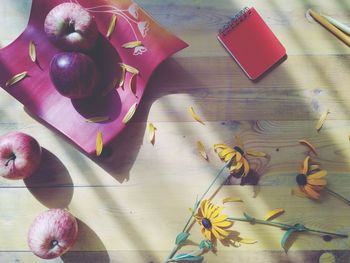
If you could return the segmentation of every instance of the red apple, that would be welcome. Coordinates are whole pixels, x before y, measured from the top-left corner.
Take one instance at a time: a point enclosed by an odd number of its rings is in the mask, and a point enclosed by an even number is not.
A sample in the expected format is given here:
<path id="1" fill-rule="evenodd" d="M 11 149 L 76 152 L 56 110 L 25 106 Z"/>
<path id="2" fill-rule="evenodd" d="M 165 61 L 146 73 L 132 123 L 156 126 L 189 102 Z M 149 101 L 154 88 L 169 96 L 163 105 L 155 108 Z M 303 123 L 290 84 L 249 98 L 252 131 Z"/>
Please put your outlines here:
<path id="1" fill-rule="evenodd" d="M 11 132 L 4 135 L 0 136 L 0 176 L 10 179 L 23 179 L 30 176 L 38 167 L 40 163 L 41 157 L 41 148 L 38 142 L 32 137 L 24 133 L 18 132 Z"/>
<path id="2" fill-rule="evenodd" d="M 50 209 L 37 216 L 30 227 L 28 235 L 28 244 L 32 252 L 37 256 L 44 259 L 50 259 L 58 257 L 68 251 L 76 242 L 78 235 L 78 226 L 77 221 L 74 216 L 64 209 Z"/>
<path id="3" fill-rule="evenodd" d="M 47 15 L 44 24 L 44 30 L 53 44 L 62 49 L 68 51 L 87 51 L 91 49 L 95 46 L 99 34 L 97 26 L 93 16 L 79 4 L 71 3 L 63 3 L 53 8 Z"/>
<path id="4" fill-rule="evenodd" d="M 53 83 L 58 92 L 64 96 L 74 99 L 79 99 L 88 97 L 92 95 L 94 91 L 97 81 L 97 69 L 95 64 L 93 60 L 88 56 L 82 53 L 72 52 L 64 52 L 55 55 L 51 61 L 50 66 L 50 76 Z"/>

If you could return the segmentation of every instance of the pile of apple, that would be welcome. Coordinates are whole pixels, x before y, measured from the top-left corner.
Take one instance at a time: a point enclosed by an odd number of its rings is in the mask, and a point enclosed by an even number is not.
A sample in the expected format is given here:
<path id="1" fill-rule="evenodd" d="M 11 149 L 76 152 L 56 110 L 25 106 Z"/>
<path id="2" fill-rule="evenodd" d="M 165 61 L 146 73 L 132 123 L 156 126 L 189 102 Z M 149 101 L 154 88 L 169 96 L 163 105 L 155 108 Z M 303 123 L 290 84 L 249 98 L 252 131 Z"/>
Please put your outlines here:
<path id="1" fill-rule="evenodd" d="M 99 36 L 99 32 L 94 17 L 79 4 L 71 3 L 62 3 L 51 10 L 46 17 L 44 24 L 44 30 L 50 40 L 55 46 L 63 51 L 55 55 L 52 59 L 50 65 L 50 75 L 52 82 L 59 93 L 64 96 L 73 99 L 79 99 L 88 97 L 93 95 L 98 79 L 98 72 L 95 63 L 88 54 L 95 46 Z"/>
<path id="2" fill-rule="evenodd" d="M 45 20 L 44 29 L 50 40 L 56 46 L 64 51 L 55 55 L 52 59 L 50 65 L 50 76 L 53 83 L 58 92 L 64 96 L 74 99 L 80 99 L 93 95 L 95 90 L 98 78 L 98 72 L 94 61 L 89 57 L 88 53 L 95 45 L 99 36 L 97 25 L 92 15 L 78 4 L 70 3 L 63 3 L 53 8 L 48 14 Z M 44 259 L 51 259 L 59 256 L 68 251 L 76 242 L 78 235 L 78 226 L 76 218 L 65 209 L 51 209 L 38 215 L 30 226 L 28 237 L 28 245 L 34 254 Z M 40 164 L 42 151 L 41 147 L 37 141 L 29 135 L 19 132 L 11 132 L 0 137 L 0 176 L 7 179 L 24 179 L 32 175 L 38 168 Z"/>

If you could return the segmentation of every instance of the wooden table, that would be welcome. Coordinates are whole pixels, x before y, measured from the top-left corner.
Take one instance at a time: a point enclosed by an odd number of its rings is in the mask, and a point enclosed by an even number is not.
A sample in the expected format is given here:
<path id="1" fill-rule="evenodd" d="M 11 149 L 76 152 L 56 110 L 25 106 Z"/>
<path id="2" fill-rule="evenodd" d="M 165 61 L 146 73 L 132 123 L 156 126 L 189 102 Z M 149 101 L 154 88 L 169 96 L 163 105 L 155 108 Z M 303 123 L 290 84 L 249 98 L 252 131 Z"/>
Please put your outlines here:
<path id="1" fill-rule="evenodd" d="M 233 146 L 235 136 L 240 136 L 246 147 L 266 152 L 270 158 L 250 158 L 250 163 L 259 176 L 258 186 L 226 185 L 215 195 L 214 202 L 220 205 L 224 196 L 241 197 L 245 202 L 225 204 L 225 213 L 238 217 L 245 211 L 256 217 L 263 217 L 267 211 L 281 206 L 287 212 L 277 220 L 289 223 L 302 223 L 310 227 L 339 232 L 350 233 L 350 207 L 332 196 L 324 194 L 320 202 L 292 196 L 290 188 L 295 187 L 295 176 L 303 159 L 310 151 L 297 141 L 306 138 L 317 148 L 319 154 L 316 158 L 329 173 L 328 179 L 329 187 L 350 199 L 350 144 L 349 139 L 350 117 L 350 49 L 315 22 L 308 22 L 304 12 L 309 8 L 320 10 L 349 24 L 350 2 L 342 0 L 328 1 L 301 1 L 279 0 L 257 1 L 219 0 L 187 0 L 177 1 L 139 0 L 138 3 L 164 25 L 191 45 L 161 65 L 152 78 L 137 114 L 116 143 L 116 150 L 111 157 L 95 162 L 80 152 L 63 138 L 37 122 L 24 111 L 23 107 L 4 91 L 0 90 L 0 134 L 16 130 L 33 135 L 44 148 L 43 162 L 38 173 L 31 179 L 24 181 L 0 180 L 0 262 L 40 262 L 29 250 L 27 244 L 27 231 L 33 219 L 45 209 L 57 207 L 67 207 L 79 220 L 80 233 L 78 242 L 71 251 L 53 262 L 162 262 L 173 247 L 175 237 L 182 229 L 197 196 L 204 191 L 215 174 L 223 164 L 213 151 L 213 144 L 223 142 Z M 205 255 L 205 262 L 317 262 L 323 253 L 331 251 L 338 262 L 350 262 L 350 239 L 334 239 L 327 243 L 320 236 L 302 233 L 295 236 L 287 255 L 279 245 L 284 232 L 272 227 L 236 222 L 232 228 L 242 236 L 258 240 L 257 244 L 226 247 L 219 243 L 216 254 L 210 252 Z M 255 7 L 287 49 L 288 59 L 255 84 L 250 81 L 217 41 L 216 33 L 229 17 L 246 5 Z M 3 48 L 17 37 L 27 24 L 31 0 L 2 0 L 0 4 L 0 44 Z M 191 251 L 203 239 L 196 224 L 191 230 L 190 242 L 181 251 Z M 314 127 L 319 117 L 327 108 L 331 112 L 322 130 L 318 133 Z M 196 144 L 199 139 L 206 146 L 209 157 L 208 163 L 198 154 Z M 151 121 L 157 128 L 155 146 L 149 142 L 147 125 Z M 204 121 L 205 125 L 195 122 L 187 111 L 191 105 Z"/>

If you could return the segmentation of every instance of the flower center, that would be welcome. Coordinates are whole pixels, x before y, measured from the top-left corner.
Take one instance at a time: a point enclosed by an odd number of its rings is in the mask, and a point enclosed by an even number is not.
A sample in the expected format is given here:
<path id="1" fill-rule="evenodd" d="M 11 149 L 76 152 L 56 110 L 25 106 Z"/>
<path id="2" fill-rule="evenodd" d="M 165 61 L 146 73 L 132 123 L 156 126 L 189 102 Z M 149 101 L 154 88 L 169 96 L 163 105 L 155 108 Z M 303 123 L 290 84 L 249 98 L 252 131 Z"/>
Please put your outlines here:
<path id="1" fill-rule="evenodd" d="M 303 186 L 307 184 L 307 178 L 305 174 L 298 174 L 296 178 L 296 181 L 298 185 Z"/>
<path id="2" fill-rule="evenodd" d="M 209 219 L 205 218 L 202 219 L 202 226 L 203 224 L 204 228 L 209 229 L 211 229 L 212 225 Z"/>
<path id="3" fill-rule="evenodd" d="M 242 155 L 244 155 L 244 151 L 238 146 L 235 146 L 234 149 L 235 150 L 241 154 Z"/>

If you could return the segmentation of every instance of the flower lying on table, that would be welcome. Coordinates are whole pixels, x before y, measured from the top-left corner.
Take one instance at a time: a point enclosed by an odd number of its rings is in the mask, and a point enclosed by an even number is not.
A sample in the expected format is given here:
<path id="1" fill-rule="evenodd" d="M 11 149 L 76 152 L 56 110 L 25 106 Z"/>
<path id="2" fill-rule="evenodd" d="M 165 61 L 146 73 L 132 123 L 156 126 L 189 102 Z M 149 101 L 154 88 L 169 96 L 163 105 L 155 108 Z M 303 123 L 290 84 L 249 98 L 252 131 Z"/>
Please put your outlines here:
<path id="1" fill-rule="evenodd" d="M 248 161 L 245 157 L 248 155 L 256 157 L 265 157 L 266 155 L 265 153 L 253 150 L 244 151 L 243 145 L 238 137 L 236 137 L 236 143 L 237 145 L 232 148 L 224 144 L 214 144 L 214 149 L 218 154 L 221 160 L 225 162 L 230 162 L 229 166 L 228 166 L 230 173 L 236 176 L 240 177 L 244 177 L 248 175 L 250 170 L 250 166 Z"/>
<path id="2" fill-rule="evenodd" d="M 232 226 L 232 222 L 228 221 L 228 216 L 220 213 L 222 212 L 223 208 L 215 205 L 208 200 L 203 200 L 197 213 L 194 217 L 201 227 L 201 231 L 205 238 L 210 241 L 221 240 L 225 239 L 229 234 L 229 233 L 226 229 Z"/>
<path id="3" fill-rule="evenodd" d="M 327 181 L 323 178 L 327 176 L 327 171 L 320 169 L 320 168 L 317 164 L 313 164 L 313 163 L 309 156 L 307 156 L 304 160 L 300 173 L 296 176 L 296 181 L 298 185 L 301 192 L 305 194 L 306 194 L 306 196 L 312 199 L 319 199 L 320 195 L 320 192 L 324 189 L 327 184 Z"/>

